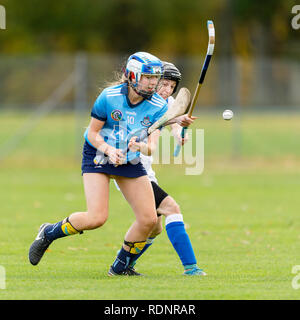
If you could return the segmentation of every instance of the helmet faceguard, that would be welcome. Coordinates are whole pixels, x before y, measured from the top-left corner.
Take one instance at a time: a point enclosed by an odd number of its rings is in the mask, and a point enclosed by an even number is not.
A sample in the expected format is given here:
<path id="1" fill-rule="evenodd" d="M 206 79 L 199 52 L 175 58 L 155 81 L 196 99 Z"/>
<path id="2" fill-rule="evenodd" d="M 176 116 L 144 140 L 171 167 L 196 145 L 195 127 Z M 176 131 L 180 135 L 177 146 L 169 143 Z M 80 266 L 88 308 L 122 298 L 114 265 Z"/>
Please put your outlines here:
<path id="1" fill-rule="evenodd" d="M 181 74 L 179 70 L 174 64 L 167 62 L 163 62 L 163 74 L 162 79 L 172 80 L 176 82 L 176 85 L 173 91 L 173 95 L 176 91 L 178 86 L 180 81 L 181 81 Z"/>
<path id="2" fill-rule="evenodd" d="M 150 99 L 157 89 L 158 82 L 161 77 L 163 72 L 162 63 L 158 58 L 148 53 L 142 52 L 137 52 L 129 57 L 127 63 L 125 71 L 125 76 L 127 77 L 129 85 L 133 88 L 135 92 L 141 96 L 146 99 Z M 154 76 L 158 78 L 157 84 L 152 91 L 147 91 L 139 88 L 139 83 L 142 75 L 149 76 Z"/>

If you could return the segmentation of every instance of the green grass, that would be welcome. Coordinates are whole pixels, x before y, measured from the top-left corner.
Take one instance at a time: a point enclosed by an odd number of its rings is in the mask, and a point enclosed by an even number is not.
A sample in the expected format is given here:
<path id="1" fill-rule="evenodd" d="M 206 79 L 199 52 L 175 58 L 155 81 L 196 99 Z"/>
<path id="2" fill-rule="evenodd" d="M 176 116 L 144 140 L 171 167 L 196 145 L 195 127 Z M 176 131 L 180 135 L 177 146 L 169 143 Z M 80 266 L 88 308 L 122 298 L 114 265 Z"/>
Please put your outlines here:
<path id="1" fill-rule="evenodd" d="M 29 247 L 37 232 L 40 224 L 47 221 L 55 222 L 75 211 L 85 210 L 85 201 L 80 170 L 80 150 L 76 152 L 74 139 L 75 121 L 71 115 L 51 115 L 41 122 L 10 156 L 0 163 L 1 188 L 0 193 L 1 212 L 0 235 L 0 264 L 6 268 L 6 290 L 0 290 L 0 299 L 147 299 L 299 299 L 299 290 L 292 289 L 292 266 L 300 264 L 299 242 L 300 238 L 300 225 L 299 218 L 300 156 L 298 127 L 300 116 L 245 115 L 240 123 L 241 144 L 238 150 L 239 154 L 234 158 L 233 122 L 224 122 L 213 116 L 207 115 L 201 119 L 205 134 L 205 170 L 201 176 L 185 176 L 185 165 L 155 166 L 161 185 L 180 205 L 199 264 L 208 274 L 207 278 L 182 277 L 183 268 L 164 231 L 156 240 L 153 245 L 139 261 L 137 266 L 139 271 L 148 276 L 140 278 L 110 278 L 106 274 L 123 240 L 124 235 L 133 220 L 133 214 L 122 196 L 111 182 L 110 213 L 108 221 L 102 228 L 59 240 L 53 243 L 39 265 L 34 267 L 29 264 L 27 256 Z M 4 141 L 14 132 L 7 129 L 19 127 L 24 119 L 13 114 L 0 114 L 0 141 Z"/>

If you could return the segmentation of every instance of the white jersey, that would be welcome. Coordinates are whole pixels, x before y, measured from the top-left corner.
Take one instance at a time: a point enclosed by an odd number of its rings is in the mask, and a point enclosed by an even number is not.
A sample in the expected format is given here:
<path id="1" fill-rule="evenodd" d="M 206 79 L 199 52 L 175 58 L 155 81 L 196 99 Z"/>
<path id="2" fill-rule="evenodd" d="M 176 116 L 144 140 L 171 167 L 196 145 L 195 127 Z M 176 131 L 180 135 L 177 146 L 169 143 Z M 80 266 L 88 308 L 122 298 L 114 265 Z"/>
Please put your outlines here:
<path id="1" fill-rule="evenodd" d="M 141 153 L 140 154 L 141 162 L 143 165 L 149 177 L 150 181 L 157 183 L 157 179 L 156 179 L 154 170 L 152 169 L 153 157 L 151 156 L 146 156 Z M 168 109 L 171 107 L 175 99 L 171 96 L 167 99 L 168 105 Z"/>

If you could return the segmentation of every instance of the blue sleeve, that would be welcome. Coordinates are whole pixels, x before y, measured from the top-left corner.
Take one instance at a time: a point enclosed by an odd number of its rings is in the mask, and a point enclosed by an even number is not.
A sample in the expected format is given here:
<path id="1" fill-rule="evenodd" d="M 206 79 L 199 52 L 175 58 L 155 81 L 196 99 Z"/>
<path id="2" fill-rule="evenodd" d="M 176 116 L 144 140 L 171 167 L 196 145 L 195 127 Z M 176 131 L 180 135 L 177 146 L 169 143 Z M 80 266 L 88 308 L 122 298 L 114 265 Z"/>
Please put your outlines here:
<path id="1" fill-rule="evenodd" d="M 102 91 L 102 92 L 98 97 L 95 102 L 91 112 L 91 115 L 92 117 L 102 121 L 106 121 L 107 117 L 106 106 L 106 95 L 105 91 Z"/>

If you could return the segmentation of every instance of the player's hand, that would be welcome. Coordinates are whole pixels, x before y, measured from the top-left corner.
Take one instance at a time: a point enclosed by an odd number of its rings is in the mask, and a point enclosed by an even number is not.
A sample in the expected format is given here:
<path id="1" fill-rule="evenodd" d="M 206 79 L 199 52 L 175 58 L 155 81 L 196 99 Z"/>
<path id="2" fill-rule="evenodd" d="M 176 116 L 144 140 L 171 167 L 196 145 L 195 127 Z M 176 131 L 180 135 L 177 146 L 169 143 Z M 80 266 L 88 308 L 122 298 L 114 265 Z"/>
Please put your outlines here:
<path id="1" fill-rule="evenodd" d="M 187 127 L 191 125 L 197 117 L 192 116 L 190 117 L 186 114 L 184 115 L 182 115 L 176 118 L 176 123 L 183 127 Z"/>
<path id="2" fill-rule="evenodd" d="M 126 158 L 121 149 L 117 149 L 113 147 L 109 146 L 111 147 L 106 151 L 107 156 L 108 154 L 109 160 L 110 162 L 116 165 L 121 165 L 125 162 Z"/>
<path id="3" fill-rule="evenodd" d="M 177 144 L 181 145 L 181 146 L 185 144 L 187 141 L 188 143 L 189 137 L 187 132 L 185 133 L 185 137 L 183 138 L 182 139 L 181 132 L 180 130 L 175 136 L 175 138 L 177 142 Z"/>
<path id="4" fill-rule="evenodd" d="M 136 141 L 138 137 L 135 136 L 131 138 L 128 144 L 128 147 L 130 151 L 135 152 L 140 151 L 141 149 L 141 144 L 144 142 L 138 142 Z"/>

